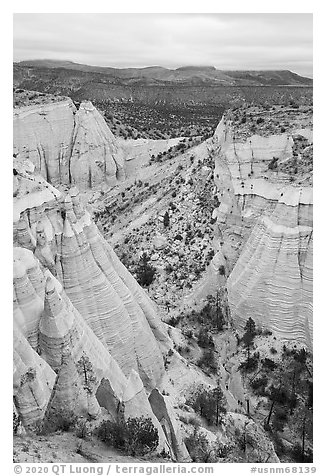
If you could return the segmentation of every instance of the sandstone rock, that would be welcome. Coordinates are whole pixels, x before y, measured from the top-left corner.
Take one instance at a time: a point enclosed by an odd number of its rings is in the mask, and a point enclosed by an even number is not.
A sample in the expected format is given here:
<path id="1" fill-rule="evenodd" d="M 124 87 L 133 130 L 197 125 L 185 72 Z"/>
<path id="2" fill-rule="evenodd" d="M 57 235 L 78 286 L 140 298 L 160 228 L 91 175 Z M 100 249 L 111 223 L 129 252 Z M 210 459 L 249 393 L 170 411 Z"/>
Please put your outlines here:
<path id="1" fill-rule="evenodd" d="M 77 111 L 71 99 L 67 98 L 52 102 L 50 97 L 48 102 L 15 108 L 13 125 L 14 133 L 14 151 L 21 159 L 28 159 L 34 164 L 36 171 L 42 175 L 49 183 L 70 185 L 75 184 L 81 189 L 90 188 L 105 184 L 110 187 L 115 184 L 117 180 L 124 178 L 124 153 L 101 115 L 90 102 L 83 102 Z"/>
<path id="2" fill-rule="evenodd" d="M 46 362 L 35 352 L 14 322 L 14 373 L 13 375 L 14 401 L 23 425 L 26 428 L 35 426 L 44 417 L 46 409 L 50 399 L 52 391 L 56 378 L 56 374 Z"/>
<path id="3" fill-rule="evenodd" d="M 158 389 L 154 389 L 149 396 L 149 401 L 153 411 L 164 431 L 172 453 L 177 461 L 189 462 L 191 459 L 181 436 L 179 426 L 174 414 L 173 408 L 165 397 L 160 393 Z"/>
<path id="4" fill-rule="evenodd" d="M 273 444 L 266 436 L 266 432 L 251 419 L 247 418 L 245 415 L 234 413 L 228 413 L 226 419 L 226 427 L 228 432 L 234 436 L 236 431 L 240 429 L 240 434 L 246 434 L 246 439 L 247 443 L 246 450 L 246 457 L 248 462 L 277 463 L 281 463 L 275 451 Z"/>
<path id="5" fill-rule="evenodd" d="M 264 215 L 256 224 L 228 280 L 229 300 L 232 317 L 242 329 L 249 314 L 258 323 L 273 330 L 276 335 L 289 340 L 296 339 L 312 348 L 312 224 L 298 225 L 298 216 L 299 204 L 295 207 L 279 202 L 270 218 Z M 283 216 L 288 225 L 282 223 Z"/>
<path id="6" fill-rule="evenodd" d="M 117 179 L 122 179 L 125 177 L 124 166 L 124 158 L 122 150 L 117 144 L 113 135 L 106 123 L 104 119 L 91 102 L 83 102 L 76 114 L 73 135 L 73 147 L 71 156 L 70 169 L 72 180 L 80 189 L 91 188 L 100 184 L 105 181 L 110 185 L 114 185 Z"/>
<path id="7" fill-rule="evenodd" d="M 172 344 L 153 304 L 148 296 L 120 262 L 113 250 L 100 234 L 89 214 L 81 207 L 77 189 L 72 189 L 66 197 L 52 187 L 48 193 L 47 183 L 39 177 L 29 173 L 21 166 L 21 174 L 14 202 L 14 300 L 15 357 L 14 390 L 16 408 L 25 427 L 34 428 L 41 420 L 51 425 L 58 415 L 87 415 L 96 418 L 101 406 L 107 409 L 112 418 L 118 418 L 119 410 L 123 407 L 125 417 L 148 416 L 158 429 L 161 449 L 168 449 L 164 433 L 150 406 L 146 393 L 159 384 L 164 373 L 163 354 Z"/>
<path id="8" fill-rule="evenodd" d="M 159 441 L 159 445 L 156 451 L 159 453 L 163 450 L 173 454 L 170 448 L 164 429 L 157 418 L 145 393 L 144 388 L 138 374 L 133 371 L 130 375 L 126 389 L 124 394 L 122 403 L 123 407 L 123 415 L 126 420 L 130 417 L 140 417 L 151 418 L 152 422 L 158 431 Z"/>
<path id="9" fill-rule="evenodd" d="M 106 344 L 113 356 L 124 370 L 127 376 L 132 368 L 140 372 L 145 385 L 152 388 L 158 383 L 164 370 L 162 355 L 155 337 L 165 346 L 169 347 L 169 340 L 155 309 L 147 295 L 119 261 L 112 249 L 101 236 L 90 218 L 89 214 L 82 209 L 74 190 L 71 198 L 59 203 L 51 200 L 42 204 L 42 219 L 33 202 L 29 204 L 35 211 L 29 214 L 30 226 L 29 231 L 39 241 L 34 254 L 41 259 L 43 266 L 57 275 L 72 303 L 102 342 Z M 23 211 L 21 203 L 25 197 L 15 198 L 15 208 L 18 204 L 17 223 Z M 37 334 L 35 322 L 29 324 Z M 31 312 L 36 320 L 41 316 Z M 33 307 L 37 301 L 32 297 Z M 40 312 L 43 305 L 40 301 Z M 18 288 L 17 299 L 20 297 Z"/>
<path id="10" fill-rule="evenodd" d="M 284 160 L 292 158 L 293 139 L 291 134 L 275 134 L 268 136 L 255 135 L 242 140 L 235 140 L 232 125 L 223 117 L 209 146 L 215 159 L 214 182 L 219 205 L 213 212 L 213 217 L 216 221 L 216 235 L 218 250 L 205 277 L 196 287 L 194 292 L 190 298 L 200 299 L 206 294 L 212 294 L 212 282 L 216 283 L 217 290 L 224 285 L 216 273 L 220 264 L 225 265 L 228 294 L 231 316 L 236 326 L 242 329 L 246 320 L 251 317 L 258 323 L 273 330 L 279 337 L 286 339 L 297 339 L 311 348 L 312 336 L 312 213 L 313 207 L 311 186 L 292 184 L 285 174 L 272 173 L 267 167 L 274 157 Z M 312 141 L 311 131 L 307 130 L 305 135 Z"/>
<path id="11" fill-rule="evenodd" d="M 58 417 L 63 417 L 71 420 L 73 415 L 80 416 L 88 416 L 87 394 L 81 383 L 74 360 L 69 353 L 63 353 L 60 365 L 58 371 L 58 375 L 53 390 L 52 397 L 48 405 L 44 420 L 44 424 L 55 429 L 55 422 Z"/>
<path id="12" fill-rule="evenodd" d="M 37 105 L 25 106 L 14 109 L 14 152 L 24 158 L 28 159 L 34 164 L 36 168 L 47 181 L 55 183 L 58 182 L 69 183 L 69 160 L 71 152 L 74 123 L 74 116 L 76 112 L 76 108 L 71 100 L 67 98 L 59 102 Z"/>

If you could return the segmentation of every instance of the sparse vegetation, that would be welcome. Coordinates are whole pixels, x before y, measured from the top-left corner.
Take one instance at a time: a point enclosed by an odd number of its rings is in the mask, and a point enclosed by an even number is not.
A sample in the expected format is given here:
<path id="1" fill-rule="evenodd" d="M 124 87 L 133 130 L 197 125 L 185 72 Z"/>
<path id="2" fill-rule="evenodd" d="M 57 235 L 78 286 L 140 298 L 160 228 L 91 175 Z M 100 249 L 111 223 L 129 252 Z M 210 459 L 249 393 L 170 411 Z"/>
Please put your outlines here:
<path id="1" fill-rule="evenodd" d="M 109 420 L 103 422 L 99 427 L 96 432 L 99 438 L 109 446 L 112 446 L 121 450 L 132 456 L 142 456 L 146 454 L 154 452 L 158 445 L 159 439 L 157 430 L 154 426 L 150 418 L 139 417 L 137 418 L 130 418 L 125 422 L 113 422 Z"/>
<path id="2" fill-rule="evenodd" d="M 214 353 L 212 349 L 205 349 L 203 352 L 202 356 L 198 359 L 197 364 L 200 367 L 211 372 L 216 372 L 217 370 L 217 366 Z"/>
<path id="3" fill-rule="evenodd" d="M 219 459 L 226 458 L 230 451 L 231 451 L 231 447 L 229 445 L 223 444 L 217 442 L 213 443 L 210 443 L 204 433 L 195 427 L 191 435 L 190 435 L 185 439 L 185 443 L 188 451 L 191 457 L 193 462 L 209 463 L 213 463 L 218 461 Z"/>
<path id="4" fill-rule="evenodd" d="M 246 323 L 245 328 L 245 332 L 242 338 L 242 340 L 247 350 L 247 356 L 246 369 L 249 370 L 253 370 L 256 366 L 256 359 L 252 358 L 250 358 L 250 350 L 253 345 L 254 338 L 256 334 L 256 328 L 255 323 L 252 318 L 249 318 Z"/>
<path id="5" fill-rule="evenodd" d="M 18 413 L 13 412 L 13 434 L 17 434 L 18 429 L 21 421 L 20 417 Z"/>
<path id="6" fill-rule="evenodd" d="M 137 280 L 141 286 L 148 287 L 153 282 L 156 271 L 156 270 L 153 266 L 149 264 L 150 259 L 147 255 L 146 253 L 143 253 L 139 261 L 139 263 L 135 271 L 137 279 Z"/>
<path id="7" fill-rule="evenodd" d="M 56 412 L 50 411 L 46 416 L 43 422 L 40 422 L 37 432 L 42 435 L 55 432 L 56 431 L 68 432 L 73 430 L 75 427 L 78 419 L 73 411 L 66 411 Z"/>
<path id="8" fill-rule="evenodd" d="M 221 389 L 219 384 L 214 388 L 208 388 L 201 385 L 196 386 L 192 389 L 188 398 L 186 401 L 186 404 L 192 407 L 200 416 L 205 418 L 210 425 L 214 425 L 219 426 L 223 420 L 223 416 L 226 412 L 226 403 L 225 398 Z"/>
<path id="9" fill-rule="evenodd" d="M 206 329 L 202 328 L 201 328 L 198 335 L 198 345 L 203 348 L 214 348 L 214 342 L 212 338 L 211 334 L 208 333 Z"/>

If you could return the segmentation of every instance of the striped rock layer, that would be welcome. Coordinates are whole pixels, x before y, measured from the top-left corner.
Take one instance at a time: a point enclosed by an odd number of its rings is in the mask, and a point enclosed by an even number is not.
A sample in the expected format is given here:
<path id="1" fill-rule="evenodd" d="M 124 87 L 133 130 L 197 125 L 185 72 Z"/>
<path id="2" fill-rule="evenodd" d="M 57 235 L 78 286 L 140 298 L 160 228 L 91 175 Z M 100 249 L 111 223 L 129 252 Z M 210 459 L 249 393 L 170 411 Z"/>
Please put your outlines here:
<path id="1" fill-rule="evenodd" d="M 59 101 L 14 108 L 13 121 L 14 153 L 19 155 L 22 159 L 28 159 L 33 163 L 37 171 L 50 183 L 56 186 L 62 184 L 70 186 L 77 185 L 79 189 L 83 190 L 101 185 L 102 187 L 114 185 L 118 179 L 124 178 L 124 154 L 107 125 L 104 119 L 91 102 L 83 102 L 77 110 L 70 97 Z"/>
<path id="2" fill-rule="evenodd" d="M 291 158 L 293 141 L 290 135 L 284 134 L 266 137 L 252 136 L 244 142 L 234 142 L 231 125 L 222 119 L 216 131 L 212 145 L 216 156 L 214 173 L 215 191 L 220 203 L 212 215 L 217 221 L 217 236 L 220 241 L 220 253 L 225 259 L 225 265 L 229 276 L 227 282 L 229 304 L 233 321 L 241 329 L 249 317 L 253 318 L 257 323 L 272 330 L 281 338 L 298 340 L 311 348 L 312 342 L 312 222 L 313 210 L 312 187 L 291 183 L 288 176 L 270 171 L 267 164 L 275 157 L 282 159 Z M 216 258 L 213 262 L 221 263 L 223 260 Z M 311 134 L 305 134 L 311 138 Z"/>
<path id="3" fill-rule="evenodd" d="M 102 237 L 87 211 L 80 204 L 76 188 L 71 189 L 66 197 L 49 185 L 41 177 L 33 175 L 26 165 L 17 161 L 16 189 L 14 206 L 14 402 L 24 427 L 32 428 L 41 420 L 51 424 L 55 415 L 72 413 L 97 417 L 101 407 L 106 408 L 113 418 L 118 418 L 122 411 L 126 418 L 136 416 L 149 416 L 158 430 L 160 438 L 160 448 L 170 449 L 174 458 L 187 458 L 187 452 L 180 452 L 181 442 L 171 449 L 162 427 L 154 413 L 148 399 L 149 393 L 159 385 L 164 373 L 163 356 L 172 345 L 153 303 L 119 260 L 110 246 Z"/>

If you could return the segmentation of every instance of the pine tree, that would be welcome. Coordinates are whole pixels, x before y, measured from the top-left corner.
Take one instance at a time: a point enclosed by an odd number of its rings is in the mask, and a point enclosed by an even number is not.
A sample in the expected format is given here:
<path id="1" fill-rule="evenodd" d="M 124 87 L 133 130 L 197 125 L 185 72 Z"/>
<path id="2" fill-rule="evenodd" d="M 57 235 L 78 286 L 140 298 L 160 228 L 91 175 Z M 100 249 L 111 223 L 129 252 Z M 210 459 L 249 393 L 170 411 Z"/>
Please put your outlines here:
<path id="1" fill-rule="evenodd" d="M 215 423 L 217 427 L 220 423 L 221 418 L 221 414 L 224 414 L 226 411 L 226 401 L 222 390 L 221 389 L 219 382 L 218 383 L 217 387 L 213 389 L 212 394 L 212 396 L 215 402 Z"/>
<path id="2" fill-rule="evenodd" d="M 244 330 L 250 334 L 254 337 L 256 334 L 256 326 L 254 321 L 251 317 L 247 320 Z"/>
<path id="3" fill-rule="evenodd" d="M 156 269 L 152 266 L 149 263 L 150 259 L 147 255 L 146 253 L 143 253 L 140 259 L 138 266 L 136 270 L 136 275 L 138 283 L 142 286 L 148 286 L 153 282 L 155 273 L 156 273 Z"/>
<path id="4" fill-rule="evenodd" d="M 250 354 L 250 349 L 253 344 L 253 336 L 251 333 L 247 332 L 243 335 L 243 337 L 242 339 L 247 349 L 247 368 L 249 368 Z"/>
<path id="5" fill-rule="evenodd" d="M 253 344 L 253 341 L 256 334 L 256 328 L 254 320 L 250 317 L 247 321 L 244 330 L 246 331 L 245 332 L 242 339 L 244 343 L 247 348 L 247 368 L 249 368 L 250 354 L 250 349 Z"/>
<path id="6" fill-rule="evenodd" d="M 90 395 L 92 394 L 94 389 L 94 385 L 96 384 L 97 380 L 92 364 L 88 357 L 84 354 L 83 354 L 77 363 L 77 369 L 78 373 L 81 377 L 83 382 L 83 386 L 87 393 Z"/>
<path id="7" fill-rule="evenodd" d="M 168 227 L 170 223 L 170 218 L 168 212 L 169 211 L 166 211 L 164 217 L 163 221 L 164 227 Z"/>

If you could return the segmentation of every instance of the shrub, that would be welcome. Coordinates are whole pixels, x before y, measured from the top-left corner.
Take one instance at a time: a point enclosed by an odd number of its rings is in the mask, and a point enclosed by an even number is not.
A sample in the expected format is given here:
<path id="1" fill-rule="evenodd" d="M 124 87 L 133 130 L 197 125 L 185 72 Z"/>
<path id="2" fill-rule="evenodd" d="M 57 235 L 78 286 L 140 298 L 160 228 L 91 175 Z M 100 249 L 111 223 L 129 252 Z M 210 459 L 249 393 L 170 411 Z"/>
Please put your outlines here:
<path id="1" fill-rule="evenodd" d="M 146 253 L 143 253 L 138 264 L 138 265 L 135 270 L 136 276 L 138 283 L 142 286 L 148 286 L 153 282 L 156 271 L 156 269 L 152 266 L 149 263 L 150 258 L 148 257 Z"/>
<path id="2" fill-rule="evenodd" d="M 76 422 L 77 418 L 72 412 L 68 414 L 58 415 L 57 417 L 56 426 L 56 430 L 67 432 L 73 428 L 75 427 Z"/>
<path id="3" fill-rule="evenodd" d="M 78 421 L 77 422 L 75 426 L 75 433 L 78 438 L 84 439 L 88 436 L 89 432 L 89 430 L 86 419 L 85 421 L 83 418 Z"/>
<path id="4" fill-rule="evenodd" d="M 259 357 L 255 356 L 250 357 L 247 361 L 243 362 L 239 365 L 239 369 L 248 372 L 252 372 L 257 369 Z"/>
<path id="5" fill-rule="evenodd" d="M 202 356 L 200 358 L 197 362 L 197 365 L 202 368 L 205 368 L 213 372 L 217 371 L 217 366 L 215 360 L 214 353 L 212 349 L 205 349 Z"/>
<path id="6" fill-rule="evenodd" d="M 129 455 L 134 456 L 142 456 L 153 451 L 157 448 L 159 440 L 158 431 L 154 426 L 150 418 L 140 417 L 135 418 L 130 418 L 125 422 L 112 422 L 108 420 L 101 424 L 97 431 L 98 437 L 109 446 L 113 446 L 124 451 Z"/>
<path id="7" fill-rule="evenodd" d="M 224 265 L 220 265 L 219 268 L 219 274 L 223 276 L 225 276 L 225 267 Z"/>
<path id="8" fill-rule="evenodd" d="M 216 462 L 218 458 L 225 458 L 229 453 L 231 449 L 230 445 L 226 445 L 215 443 L 210 443 L 204 433 L 199 431 L 197 427 L 195 427 L 192 434 L 185 439 L 185 443 L 188 451 L 193 461 L 193 462 L 210 463 Z"/>
<path id="9" fill-rule="evenodd" d="M 193 336 L 193 330 L 191 329 L 183 329 L 182 331 L 184 336 L 188 338 L 189 339 L 191 339 Z"/>
<path id="10" fill-rule="evenodd" d="M 274 370 L 277 368 L 277 364 L 272 360 L 268 358 L 266 358 L 262 360 L 262 366 L 266 368 L 273 371 Z"/>
<path id="11" fill-rule="evenodd" d="M 13 412 L 13 433 L 16 434 L 17 434 L 18 429 L 20 424 L 20 417 L 17 413 Z"/>
<path id="12" fill-rule="evenodd" d="M 101 423 L 101 424 L 96 431 L 98 438 L 109 446 L 112 446 L 119 449 L 124 449 L 126 434 L 126 427 L 125 423 L 117 422 L 113 422 L 108 420 Z"/>
<path id="13" fill-rule="evenodd" d="M 273 158 L 270 162 L 269 161 L 268 168 L 269 170 L 273 170 L 277 169 L 278 165 L 278 158 L 274 157 Z"/>
<path id="14" fill-rule="evenodd" d="M 292 455 L 295 461 L 295 462 L 299 462 L 299 463 L 303 462 L 302 453 L 302 448 L 300 444 L 295 444 L 292 450 Z"/>
<path id="15" fill-rule="evenodd" d="M 189 421 L 188 417 L 181 415 L 180 414 L 179 419 L 182 423 L 187 424 L 189 423 Z"/>
<path id="16" fill-rule="evenodd" d="M 168 263 L 165 268 L 166 273 L 169 274 L 173 271 L 174 268 L 173 267 L 170 263 Z"/>
<path id="17" fill-rule="evenodd" d="M 254 379 L 251 383 L 251 385 L 255 393 L 259 395 L 266 395 L 266 387 L 268 383 L 268 380 L 266 376 L 265 376 L 258 378 Z"/>
<path id="18" fill-rule="evenodd" d="M 188 423 L 193 426 L 197 427 L 200 426 L 200 421 L 194 416 L 190 416 L 188 420 Z"/>
<path id="19" fill-rule="evenodd" d="M 176 348 L 177 352 L 181 354 L 182 353 L 188 353 L 190 352 L 190 348 L 189 346 L 177 345 Z"/>
<path id="20" fill-rule="evenodd" d="M 273 415 L 272 424 L 273 422 L 273 427 L 276 431 L 280 431 L 282 432 L 284 428 L 284 426 L 287 420 L 287 411 L 283 408 L 277 408 L 274 413 Z"/>
<path id="21" fill-rule="evenodd" d="M 170 223 L 170 220 L 168 212 L 166 210 L 163 220 L 164 227 L 168 227 Z"/>
<path id="22" fill-rule="evenodd" d="M 172 327 L 176 327 L 181 320 L 182 319 L 182 315 L 181 314 L 177 316 L 172 316 L 167 322 L 167 324 L 171 325 Z"/>
<path id="23" fill-rule="evenodd" d="M 211 388 L 205 387 L 201 384 L 194 388 L 194 389 L 188 398 L 185 403 L 190 406 L 194 409 L 196 413 L 203 417 L 207 420 L 208 424 L 214 424 L 219 425 L 222 419 L 222 415 L 226 413 L 226 403 L 225 398 L 219 384 L 219 382 L 216 388 Z"/>
<path id="24" fill-rule="evenodd" d="M 157 455 L 160 457 L 164 459 L 171 460 L 171 455 L 163 448 L 161 452 Z"/>
<path id="25" fill-rule="evenodd" d="M 203 432 L 199 432 L 197 427 L 195 427 L 192 434 L 185 439 L 185 444 L 189 453 L 190 457 L 191 457 L 193 462 L 201 462 L 208 463 L 212 452 L 212 448 L 207 438 Z"/>
<path id="26" fill-rule="evenodd" d="M 313 462 L 313 453 L 312 451 L 309 447 L 307 450 L 303 455 L 302 446 L 298 443 L 296 443 L 293 447 L 291 453 L 293 458 L 295 462 L 300 463 L 306 462 L 308 463 Z"/>
<path id="27" fill-rule="evenodd" d="M 71 410 L 66 412 L 58 413 L 50 413 L 46 415 L 46 419 L 43 421 L 38 430 L 39 434 L 46 434 L 58 431 L 68 432 L 74 428 L 77 422 L 77 417 Z"/>
<path id="28" fill-rule="evenodd" d="M 201 328 L 198 335 L 198 345 L 203 348 L 214 348 L 214 342 L 211 335 L 206 330 L 206 329 Z"/>
<path id="29" fill-rule="evenodd" d="M 157 447 L 159 442 L 158 431 L 154 426 L 150 418 L 139 417 L 141 418 L 129 418 L 126 423 L 127 429 L 126 449 L 127 453 L 133 456 L 138 455 L 144 455 L 148 453 L 153 452 Z"/>

